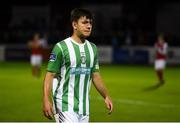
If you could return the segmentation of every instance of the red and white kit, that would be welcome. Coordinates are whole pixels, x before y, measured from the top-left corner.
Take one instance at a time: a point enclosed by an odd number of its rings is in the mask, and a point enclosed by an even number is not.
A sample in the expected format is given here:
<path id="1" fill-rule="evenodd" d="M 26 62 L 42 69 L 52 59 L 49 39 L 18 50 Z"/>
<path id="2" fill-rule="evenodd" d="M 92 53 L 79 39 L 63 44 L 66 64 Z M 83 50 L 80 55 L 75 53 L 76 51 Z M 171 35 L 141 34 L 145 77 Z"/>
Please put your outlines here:
<path id="1" fill-rule="evenodd" d="M 34 66 L 40 66 L 42 63 L 42 55 L 43 53 L 41 43 L 42 42 L 34 40 L 33 42 L 33 46 L 31 52 L 31 64 Z"/>
<path id="2" fill-rule="evenodd" d="M 157 42 L 158 43 L 155 43 L 156 54 L 155 67 L 156 70 L 160 69 L 164 69 L 166 65 L 167 53 L 168 44 L 165 42 L 161 44 Z"/>

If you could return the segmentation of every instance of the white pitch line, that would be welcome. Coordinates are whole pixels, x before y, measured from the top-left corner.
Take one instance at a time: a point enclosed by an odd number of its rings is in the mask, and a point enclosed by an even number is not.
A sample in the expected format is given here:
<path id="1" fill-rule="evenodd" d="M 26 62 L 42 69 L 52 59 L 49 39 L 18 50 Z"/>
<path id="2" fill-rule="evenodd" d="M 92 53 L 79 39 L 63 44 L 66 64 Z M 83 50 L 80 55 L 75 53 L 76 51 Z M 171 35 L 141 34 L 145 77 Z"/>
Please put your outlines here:
<path id="1" fill-rule="evenodd" d="M 113 102 L 121 103 L 126 104 L 137 105 L 148 106 L 152 106 L 164 108 L 180 108 L 180 105 L 170 104 L 162 104 L 154 103 L 146 102 L 138 100 L 134 100 L 124 99 L 113 98 L 113 100 L 112 98 Z M 91 97 L 91 99 L 100 100 L 104 100 L 100 97 Z"/>

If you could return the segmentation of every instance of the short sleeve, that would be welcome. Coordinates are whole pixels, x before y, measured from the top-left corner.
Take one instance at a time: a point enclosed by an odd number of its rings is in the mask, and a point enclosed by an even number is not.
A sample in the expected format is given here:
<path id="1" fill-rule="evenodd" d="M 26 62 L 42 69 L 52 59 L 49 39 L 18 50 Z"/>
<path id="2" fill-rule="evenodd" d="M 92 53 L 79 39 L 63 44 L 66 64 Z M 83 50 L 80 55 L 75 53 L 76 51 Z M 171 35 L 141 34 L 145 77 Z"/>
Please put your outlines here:
<path id="1" fill-rule="evenodd" d="M 48 64 L 47 71 L 55 73 L 59 73 L 60 71 L 60 70 L 63 60 L 62 50 L 59 44 L 57 43 L 54 47 L 50 55 Z"/>

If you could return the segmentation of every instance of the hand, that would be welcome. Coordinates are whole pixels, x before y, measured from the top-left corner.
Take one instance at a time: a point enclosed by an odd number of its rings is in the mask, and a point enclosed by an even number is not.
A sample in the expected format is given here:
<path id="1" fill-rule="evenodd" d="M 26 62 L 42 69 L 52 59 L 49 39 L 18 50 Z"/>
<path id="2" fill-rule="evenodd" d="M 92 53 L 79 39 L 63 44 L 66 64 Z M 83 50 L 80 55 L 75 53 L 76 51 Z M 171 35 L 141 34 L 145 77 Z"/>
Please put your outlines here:
<path id="1" fill-rule="evenodd" d="M 108 114 L 111 114 L 113 109 L 113 104 L 110 98 L 107 96 L 105 99 L 105 103 L 109 111 Z"/>
<path id="2" fill-rule="evenodd" d="M 44 116 L 51 120 L 52 120 L 53 116 L 52 104 L 48 101 L 44 101 L 43 106 L 43 110 Z"/>

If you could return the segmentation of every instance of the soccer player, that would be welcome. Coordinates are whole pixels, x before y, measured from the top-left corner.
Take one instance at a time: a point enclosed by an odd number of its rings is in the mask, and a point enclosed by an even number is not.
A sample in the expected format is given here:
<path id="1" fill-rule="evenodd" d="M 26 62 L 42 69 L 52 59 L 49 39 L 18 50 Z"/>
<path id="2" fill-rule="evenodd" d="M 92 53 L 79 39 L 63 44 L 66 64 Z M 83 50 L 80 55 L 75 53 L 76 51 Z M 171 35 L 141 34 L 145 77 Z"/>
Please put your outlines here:
<path id="1" fill-rule="evenodd" d="M 156 43 L 155 44 L 156 55 L 155 64 L 155 68 L 159 82 L 158 82 L 157 86 L 160 86 L 164 84 L 165 82 L 163 74 L 163 72 L 166 66 L 167 51 L 168 45 L 166 41 L 165 43 L 164 37 L 161 35 L 159 35 Z"/>
<path id="2" fill-rule="evenodd" d="M 73 28 L 73 32 L 72 36 L 67 38 L 62 41 L 58 42 L 54 47 L 51 53 L 44 81 L 43 104 L 43 110 L 44 114 L 47 118 L 52 119 L 54 113 L 54 115 L 56 122 L 89 122 L 89 93 L 91 82 L 91 80 L 98 91 L 103 97 L 106 105 L 109 110 L 109 113 L 111 113 L 113 109 L 113 104 L 102 79 L 99 71 L 99 67 L 97 49 L 96 45 L 85 39 L 90 36 L 92 28 L 92 13 L 85 9 L 78 8 L 71 11 L 71 23 Z M 53 107 L 52 109 L 51 96 L 51 90 L 52 88 L 53 102 Z"/>
<path id="3" fill-rule="evenodd" d="M 32 68 L 32 75 L 36 77 L 39 77 L 41 73 L 41 67 L 43 56 L 42 57 L 43 53 L 43 48 L 44 44 L 43 43 L 40 39 L 40 35 L 39 33 L 35 33 L 33 36 L 33 39 L 32 40 L 28 42 L 28 45 L 31 50 L 31 55 L 30 60 Z"/>

